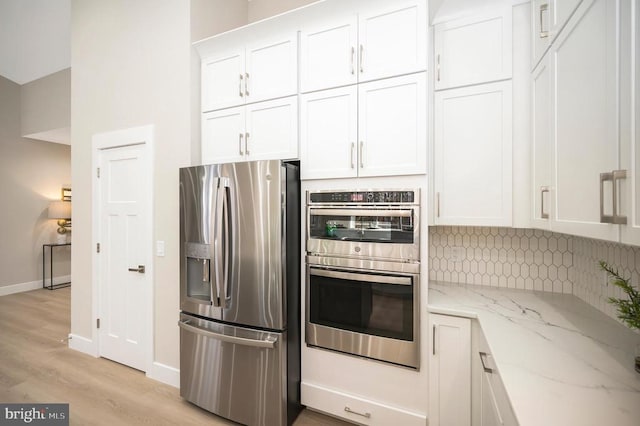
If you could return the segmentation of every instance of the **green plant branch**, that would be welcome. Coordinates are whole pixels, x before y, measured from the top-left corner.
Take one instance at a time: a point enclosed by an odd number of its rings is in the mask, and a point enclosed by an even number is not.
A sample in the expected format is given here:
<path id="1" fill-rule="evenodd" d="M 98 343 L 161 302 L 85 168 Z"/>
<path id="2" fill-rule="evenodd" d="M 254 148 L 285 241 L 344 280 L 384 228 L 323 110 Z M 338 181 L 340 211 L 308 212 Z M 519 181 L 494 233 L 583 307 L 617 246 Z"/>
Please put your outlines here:
<path id="1" fill-rule="evenodd" d="M 609 303 L 614 304 L 617 308 L 618 314 L 618 318 L 630 328 L 640 329 L 640 294 L 630 283 L 630 278 L 624 278 L 619 274 L 618 270 L 613 268 L 612 266 L 601 260 L 599 263 L 600 268 L 608 273 L 609 277 L 609 282 L 622 290 L 628 296 L 628 300 L 619 298 L 609 297 L 608 299 Z"/>

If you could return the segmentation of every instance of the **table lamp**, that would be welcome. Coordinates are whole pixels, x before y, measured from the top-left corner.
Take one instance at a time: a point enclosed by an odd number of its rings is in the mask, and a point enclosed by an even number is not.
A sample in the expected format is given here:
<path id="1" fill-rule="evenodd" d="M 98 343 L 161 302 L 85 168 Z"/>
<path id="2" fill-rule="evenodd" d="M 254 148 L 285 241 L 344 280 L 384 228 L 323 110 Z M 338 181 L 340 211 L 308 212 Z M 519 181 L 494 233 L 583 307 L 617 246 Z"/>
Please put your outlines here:
<path id="1" fill-rule="evenodd" d="M 57 239 L 57 243 L 66 243 L 67 239 L 66 235 L 71 229 L 71 212 L 72 214 L 71 202 L 63 201 L 54 201 L 50 203 L 48 210 L 48 217 L 51 219 L 57 219 L 58 228 L 57 231 L 58 234 Z"/>

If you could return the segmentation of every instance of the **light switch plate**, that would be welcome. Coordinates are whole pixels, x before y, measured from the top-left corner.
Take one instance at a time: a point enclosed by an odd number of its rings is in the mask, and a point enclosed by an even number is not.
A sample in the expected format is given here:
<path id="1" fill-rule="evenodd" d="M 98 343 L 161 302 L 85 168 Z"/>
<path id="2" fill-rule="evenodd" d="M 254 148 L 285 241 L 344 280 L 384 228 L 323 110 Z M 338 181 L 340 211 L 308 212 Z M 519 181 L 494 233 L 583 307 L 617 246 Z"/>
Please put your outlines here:
<path id="1" fill-rule="evenodd" d="M 159 241 L 156 241 L 156 255 L 159 257 L 164 257 L 165 255 L 165 242 L 161 240 L 157 240 Z"/>

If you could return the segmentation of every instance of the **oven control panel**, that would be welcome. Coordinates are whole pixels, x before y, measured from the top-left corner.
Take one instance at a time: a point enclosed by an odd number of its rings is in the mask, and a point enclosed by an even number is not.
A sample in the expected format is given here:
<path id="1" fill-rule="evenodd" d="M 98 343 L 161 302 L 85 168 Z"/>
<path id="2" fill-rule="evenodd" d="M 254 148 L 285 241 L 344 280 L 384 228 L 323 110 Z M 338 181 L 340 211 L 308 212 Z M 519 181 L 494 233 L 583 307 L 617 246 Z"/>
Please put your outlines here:
<path id="1" fill-rule="evenodd" d="M 384 191 L 373 190 L 369 191 L 331 191 L 309 192 L 308 197 L 309 203 L 328 204 L 378 204 L 382 203 L 389 204 L 416 204 L 418 199 L 417 190 L 390 190 Z"/>

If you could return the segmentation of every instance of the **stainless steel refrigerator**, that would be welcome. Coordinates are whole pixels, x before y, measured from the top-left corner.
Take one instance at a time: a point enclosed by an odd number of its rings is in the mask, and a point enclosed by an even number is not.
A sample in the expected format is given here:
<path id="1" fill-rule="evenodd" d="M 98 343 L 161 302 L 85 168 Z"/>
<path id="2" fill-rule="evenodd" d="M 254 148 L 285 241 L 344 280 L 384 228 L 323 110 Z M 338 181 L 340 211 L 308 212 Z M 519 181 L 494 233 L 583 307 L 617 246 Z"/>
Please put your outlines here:
<path id="1" fill-rule="evenodd" d="M 180 254 L 181 264 L 180 287 L 181 307 L 180 322 L 180 393 L 183 398 L 211 412 L 240 423 L 250 425 L 286 425 L 292 423 L 300 410 L 300 200 L 299 168 L 296 162 L 258 161 L 230 164 L 198 166 L 180 169 Z"/>

